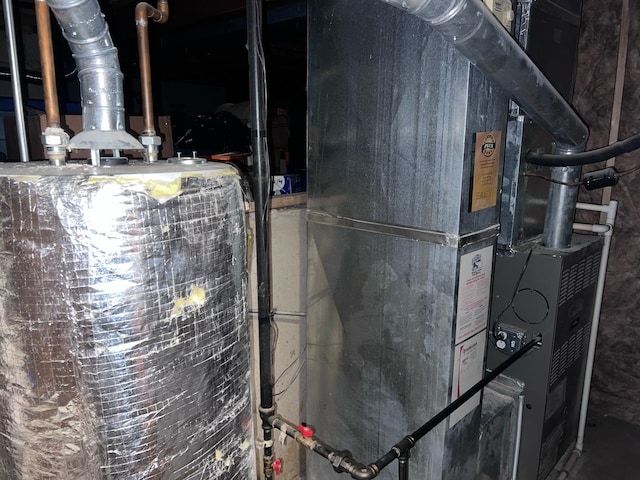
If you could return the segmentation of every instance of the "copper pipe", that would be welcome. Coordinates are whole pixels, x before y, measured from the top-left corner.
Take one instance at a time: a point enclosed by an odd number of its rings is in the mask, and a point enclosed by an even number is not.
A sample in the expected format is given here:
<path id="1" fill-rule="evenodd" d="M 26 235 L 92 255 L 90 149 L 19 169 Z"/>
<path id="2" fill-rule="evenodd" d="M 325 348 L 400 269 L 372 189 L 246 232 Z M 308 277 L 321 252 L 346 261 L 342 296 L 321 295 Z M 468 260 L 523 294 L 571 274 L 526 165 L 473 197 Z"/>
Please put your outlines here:
<path id="1" fill-rule="evenodd" d="M 141 82 L 142 102 L 144 128 L 142 134 L 145 135 L 155 135 L 152 92 L 150 57 L 148 35 L 148 17 L 160 24 L 166 23 L 169 17 L 169 6 L 167 0 L 158 0 L 157 9 L 145 2 L 138 3 L 135 10 L 135 18 L 138 44 Z"/>
<path id="2" fill-rule="evenodd" d="M 61 123 L 57 92 L 55 76 L 55 70 L 49 7 L 44 0 L 35 0 L 35 6 L 37 26 L 38 40 L 40 53 L 45 106 L 47 122 L 47 127 L 59 128 Z"/>

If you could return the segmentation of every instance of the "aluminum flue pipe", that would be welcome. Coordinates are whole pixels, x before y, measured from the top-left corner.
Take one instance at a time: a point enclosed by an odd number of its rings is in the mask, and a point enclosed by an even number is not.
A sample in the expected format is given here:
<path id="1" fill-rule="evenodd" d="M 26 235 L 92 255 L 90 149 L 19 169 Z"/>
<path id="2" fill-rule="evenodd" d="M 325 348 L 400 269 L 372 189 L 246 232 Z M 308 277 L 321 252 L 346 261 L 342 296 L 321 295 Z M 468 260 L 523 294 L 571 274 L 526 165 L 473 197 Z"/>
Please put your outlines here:
<path id="1" fill-rule="evenodd" d="M 578 196 L 578 186 L 580 181 L 582 166 L 570 166 L 568 167 L 554 167 L 551 171 L 552 182 L 550 187 L 548 199 L 548 207 L 546 212 L 542 240 L 542 244 L 551 248 L 565 249 L 571 246 L 573 224 Z"/>
<path id="2" fill-rule="evenodd" d="M 534 121 L 543 128 L 563 147 L 585 146 L 588 135 L 588 127 L 543 74 L 481 0 L 381 0 L 406 11 L 426 21 L 438 32 L 461 52 L 481 71 L 490 78 L 515 100 Z"/>
<path id="3" fill-rule="evenodd" d="M 97 0 L 47 0 L 69 44 L 77 65 L 81 91 L 83 114 L 83 131 L 71 139 L 68 148 L 87 149 L 91 150 L 93 164 L 100 149 L 120 150 L 129 149 L 142 150 L 142 145 L 125 131 L 125 119 L 123 85 L 123 76 L 118 62 L 117 50 L 113 44 L 107 25 Z"/>

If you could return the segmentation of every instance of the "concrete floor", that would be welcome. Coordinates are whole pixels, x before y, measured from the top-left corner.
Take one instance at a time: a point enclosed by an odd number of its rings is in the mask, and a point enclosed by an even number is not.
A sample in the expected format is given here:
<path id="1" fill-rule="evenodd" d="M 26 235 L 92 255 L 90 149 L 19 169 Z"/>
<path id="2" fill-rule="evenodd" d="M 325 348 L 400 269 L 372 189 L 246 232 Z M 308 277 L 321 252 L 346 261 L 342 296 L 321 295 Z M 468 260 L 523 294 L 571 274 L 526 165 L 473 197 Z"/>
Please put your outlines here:
<path id="1" fill-rule="evenodd" d="M 585 434 L 585 447 L 583 455 L 578 461 L 575 468 L 570 477 L 572 479 L 579 480 L 640 479 L 640 426 L 631 424 L 606 416 L 594 416 L 589 419 Z"/>

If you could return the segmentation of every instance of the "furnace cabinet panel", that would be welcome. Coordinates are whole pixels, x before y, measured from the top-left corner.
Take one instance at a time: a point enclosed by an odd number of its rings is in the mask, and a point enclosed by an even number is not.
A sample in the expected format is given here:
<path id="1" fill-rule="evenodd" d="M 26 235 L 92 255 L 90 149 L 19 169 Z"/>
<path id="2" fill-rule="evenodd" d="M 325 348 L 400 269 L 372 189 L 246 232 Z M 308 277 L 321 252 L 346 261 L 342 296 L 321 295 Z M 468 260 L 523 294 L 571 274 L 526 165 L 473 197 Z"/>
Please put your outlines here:
<path id="1" fill-rule="evenodd" d="M 309 237 L 307 369 L 307 397 L 303 418 L 318 429 L 318 435 L 339 449 L 350 449 L 358 461 L 372 462 L 404 436 L 420 426 L 451 401 L 456 355 L 463 341 L 456 341 L 460 268 L 463 256 L 485 251 L 484 269 L 490 277 L 498 225 L 498 189 L 488 207 L 471 213 L 476 137 L 479 132 L 496 132 L 497 168 L 500 172 L 507 112 L 507 98 L 424 22 L 381 2 L 342 0 L 310 0 L 309 5 L 309 34 L 308 123 L 309 140 L 308 229 Z M 479 403 L 454 425 L 446 421 L 420 442 L 411 457 L 411 478 L 437 480 L 472 480 L 476 476 L 480 413 Z M 307 453 L 307 479 L 314 480 L 341 478 L 324 459 Z M 483 372 L 486 329 L 476 332 L 478 372 Z M 397 478 L 396 464 L 384 471 L 380 478 Z M 490 299 L 487 287 L 486 302 L 485 323 Z"/>
<path id="2" fill-rule="evenodd" d="M 491 322 L 493 330 L 524 332 L 529 340 L 539 333 L 543 335 L 542 346 L 512 366 L 508 371 L 509 375 L 524 381 L 526 407 L 524 411 L 518 475 L 518 480 L 544 480 L 558 460 L 576 439 L 582 391 L 602 245 L 602 239 L 597 236 L 574 235 L 570 249 L 554 250 L 538 245 L 521 245 L 513 256 L 497 256 L 495 268 Z M 507 355 L 496 348 L 493 340 L 488 348 L 487 363 L 489 368 L 494 368 L 506 359 Z"/>

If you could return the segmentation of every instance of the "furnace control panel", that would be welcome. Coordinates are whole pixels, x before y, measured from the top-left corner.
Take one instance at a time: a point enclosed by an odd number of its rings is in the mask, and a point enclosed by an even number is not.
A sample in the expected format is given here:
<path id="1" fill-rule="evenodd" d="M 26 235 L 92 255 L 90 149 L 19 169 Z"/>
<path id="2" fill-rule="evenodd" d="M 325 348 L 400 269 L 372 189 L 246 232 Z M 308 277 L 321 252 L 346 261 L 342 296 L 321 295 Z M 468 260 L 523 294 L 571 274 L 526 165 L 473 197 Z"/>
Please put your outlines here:
<path id="1" fill-rule="evenodd" d="M 500 324 L 496 326 L 495 337 L 495 348 L 505 354 L 511 355 L 517 352 L 526 344 L 527 332 L 523 330 L 513 326 L 505 324 Z"/>

